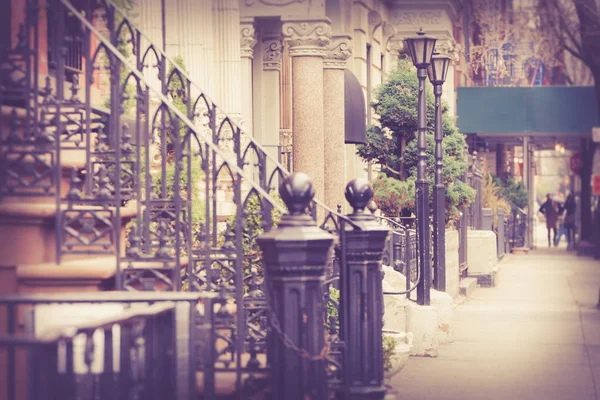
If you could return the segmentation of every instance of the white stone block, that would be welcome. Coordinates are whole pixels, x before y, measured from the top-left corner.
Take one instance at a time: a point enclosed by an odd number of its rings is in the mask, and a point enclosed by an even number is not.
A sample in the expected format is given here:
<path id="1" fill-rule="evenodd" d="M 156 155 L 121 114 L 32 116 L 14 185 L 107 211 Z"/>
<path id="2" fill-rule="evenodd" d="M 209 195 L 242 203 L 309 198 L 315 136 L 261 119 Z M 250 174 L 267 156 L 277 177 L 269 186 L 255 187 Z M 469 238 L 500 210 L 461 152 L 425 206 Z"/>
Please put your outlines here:
<path id="1" fill-rule="evenodd" d="M 406 308 L 408 301 L 404 295 L 384 295 L 384 314 L 383 321 L 385 329 L 401 331 L 406 331 Z M 394 292 L 398 291 L 394 287 L 384 280 L 382 285 L 384 293 L 387 292 Z"/>
<path id="2" fill-rule="evenodd" d="M 48 332 L 52 332 L 56 329 L 66 328 L 82 324 L 91 323 L 115 316 L 124 311 L 124 304 L 112 303 L 110 304 L 63 304 L 39 305 L 34 308 L 33 313 L 32 324 L 27 327 L 28 331 L 33 332 L 38 337 Z M 93 336 L 94 348 L 94 355 L 92 364 L 90 365 L 92 372 L 99 373 L 103 371 L 104 357 L 104 334 L 100 331 L 96 331 Z M 88 369 L 84 361 L 84 353 L 86 340 L 85 335 L 81 334 L 76 336 L 73 343 L 74 349 L 74 362 L 73 366 L 76 373 L 87 373 Z M 59 367 L 64 365 L 65 360 L 63 355 L 59 351 Z M 116 350 L 118 348 L 118 336 L 115 341 Z"/>
<path id="3" fill-rule="evenodd" d="M 469 230 L 467 234 L 468 241 L 467 244 L 468 275 L 492 275 L 497 262 L 497 241 L 495 232 L 489 231 Z"/>
<path id="4" fill-rule="evenodd" d="M 445 251 L 446 279 L 446 292 L 453 298 L 457 297 L 459 293 L 460 270 L 459 257 L 459 235 L 458 230 L 446 230 L 445 237 L 445 242 L 446 246 Z"/>
<path id="5" fill-rule="evenodd" d="M 447 343 L 452 342 L 452 319 L 454 307 L 453 299 L 448 293 L 439 291 L 432 289 L 431 292 L 431 305 L 437 309 L 438 313 L 438 337 L 440 343 Z"/>
<path id="6" fill-rule="evenodd" d="M 407 307 L 407 331 L 413 333 L 413 347 L 410 354 L 414 356 L 420 356 L 437 357 L 439 349 L 438 320 L 439 316 L 437 308 L 433 306 L 420 306 L 410 302 Z"/>

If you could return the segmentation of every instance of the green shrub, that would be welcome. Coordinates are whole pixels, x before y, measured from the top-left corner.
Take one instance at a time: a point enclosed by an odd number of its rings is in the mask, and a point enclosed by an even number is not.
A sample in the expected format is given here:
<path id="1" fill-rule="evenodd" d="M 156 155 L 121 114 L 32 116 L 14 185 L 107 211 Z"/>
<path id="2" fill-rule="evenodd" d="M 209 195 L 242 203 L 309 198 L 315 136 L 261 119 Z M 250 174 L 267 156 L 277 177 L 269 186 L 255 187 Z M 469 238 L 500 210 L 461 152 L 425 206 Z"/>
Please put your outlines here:
<path id="1" fill-rule="evenodd" d="M 403 58 L 398 62 L 398 67 L 388 75 L 388 79 L 376 89 L 375 100 L 371 105 L 376 114 L 380 117 L 379 122 L 380 126 L 370 126 L 367 131 L 367 143 L 358 147 L 358 154 L 366 161 L 377 163 L 381 166 L 381 176 L 374 180 L 375 201 L 381 210 L 389 217 L 397 216 L 406 211 L 414 211 L 415 204 L 414 194 L 417 171 L 418 152 L 416 136 L 417 126 L 417 116 L 418 80 L 411 61 Z M 448 221 L 457 219 L 461 210 L 468 206 L 475 198 L 475 191 L 459 180 L 469 168 L 463 154 L 466 146 L 465 136 L 456 129 L 453 119 L 448 115 L 448 105 L 442 102 L 443 152 L 443 161 L 442 178 L 446 191 L 446 217 Z M 426 84 L 427 96 L 428 132 L 426 136 L 427 177 L 430 183 L 430 200 L 433 189 L 435 166 L 435 144 L 433 130 L 435 106 L 431 86 Z"/>
<path id="2" fill-rule="evenodd" d="M 391 370 L 392 366 L 392 362 L 396 354 L 395 352 L 396 344 L 397 344 L 396 339 L 390 336 L 384 335 L 383 338 L 383 351 L 384 367 L 384 371 L 387 372 Z"/>
<path id="3" fill-rule="evenodd" d="M 492 178 L 495 184 L 500 187 L 500 195 L 505 199 L 519 208 L 523 208 L 527 207 L 528 201 L 528 192 L 523 183 L 516 181 L 513 176 L 508 176 L 504 178 L 499 177 L 494 175 Z"/>

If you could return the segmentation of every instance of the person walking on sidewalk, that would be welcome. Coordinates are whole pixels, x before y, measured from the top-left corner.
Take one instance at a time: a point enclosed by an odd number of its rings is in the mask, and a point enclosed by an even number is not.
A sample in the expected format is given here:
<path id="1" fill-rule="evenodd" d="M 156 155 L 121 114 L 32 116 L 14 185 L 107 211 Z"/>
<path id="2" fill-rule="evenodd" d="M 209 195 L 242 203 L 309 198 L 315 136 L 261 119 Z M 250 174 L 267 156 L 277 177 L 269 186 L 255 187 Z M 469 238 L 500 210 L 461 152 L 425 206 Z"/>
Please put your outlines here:
<path id="1" fill-rule="evenodd" d="M 573 246 L 574 242 L 575 217 L 576 207 L 576 203 L 573 194 L 569 194 L 566 200 L 564 205 L 560 211 L 561 215 L 564 211 L 564 226 L 567 231 L 567 250 L 571 250 Z"/>
<path id="2" fill-rule="evenodd" d="M 551 194 L 547 194 L 547 199 L 545 203 L 540 207 L 539 212 L 545 215 L 546 221 L 546 225 L 548 233 L 548 247 L 552 247 L 552 243 L 556 243 L 557 235 L 556 226 L 559 214 L 558 205 L 552 198 Z M 551 238 L 551 229 L 553 234 L 552 239 Z"/>

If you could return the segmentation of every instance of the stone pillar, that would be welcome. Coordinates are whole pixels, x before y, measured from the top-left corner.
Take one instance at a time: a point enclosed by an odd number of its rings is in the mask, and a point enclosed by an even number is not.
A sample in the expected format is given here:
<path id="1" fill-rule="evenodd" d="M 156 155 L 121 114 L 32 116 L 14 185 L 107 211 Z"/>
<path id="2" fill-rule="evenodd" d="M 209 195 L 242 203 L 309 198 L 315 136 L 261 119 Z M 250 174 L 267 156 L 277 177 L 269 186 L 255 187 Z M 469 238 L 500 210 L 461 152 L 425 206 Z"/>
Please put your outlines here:
<path id="1" fill-rule="evenodd" d="M 141 28 L 143 32 L 150 32 L 150 38 L 154 43 L 161 44 L 164 37 L 166 52 L 169 57 L 182 57 L 185 68 L 191 77 L 193 82 L 197 85 L 206 93 L 211 94 L 213 87 L 212 82 L 214 78 L 212 74 L 213 52 L 213 20 L 205 16 L 210 15 L 212 7 L 212 0 L 164 0 L 165 26 L 164 36 L 162 31 L 162 8 L 163 2 L 159 0 L 149 0 L 140 5 L 143 24 Z M 196 92 L 192 92 L 193 97 L 200 94 Z M 198 23 L 200 19 L 202 23 Z"/>
<path id="2" fill-rule="evenodd" d="M 292 141 L 292 71 L 291 69 L 292 65 L 289 53 L 289 44 L 284 42 L 284 49 L 282 57 L 282 65 L 280 83 L 281 81 L 280 124 L 280 145 L 283 145 L 282 150 L 286 152 L 286 154 L 282 159 L 282 163 L 286 168 L 291 169 L 291 154 L 287 153 L 293 144 Z"/>
<path id="3" fill-rule="evenodd" d="M 262 121 L 261 144 L 265 146 L 265 150 L 275 159 L 278 159 L 279 132 L 280 128 L 280 78 L 282 62 L 283 44 L 278 25 L 276 32 L 272 26 L 263 31 L 261 51 L 262 55 L 262 98 L 263 106 Z"/>
<path id="4" fill-rule="evenodd" d="M 253 135 L 253 103 L 252 98 L 253 72 L 252 67 L 254 51 L 254 47 L 257 42 L 253 18 L 240 22 L 240 34 L 241 78 L 242 106 L 242 125 L 248 134 Z"/>
<path id="5" fill-rule="evenodd" d="M 313 181 L 317 198 L 322 198 L 324 191 L 324 126 L 323 93 L 323 59 L 326 47 L 330 43 L 331 29 L 328 20 L 312 20 L 310 21 L 286 21 L 283 25 L 283 34 L 290 46 L 290 55 L 292 59 L 292 109 L 293 143 L 293 165 L 294 171 L 307 173 Z"/>
<path id="6" fill-rule="evenodd" d="M 325 125 L 324 138 L 324 165 L 325 185 L 324 200 L 326 205 L 335 210 L 338 204 L 344 205 L 344 192 L 346 179 L 345 172 L 345 117 L 344 94 L 344 71 L 346 67 L 346 61 L 351 55 L 350 36 L 335 36 L 327 49 L 324 65 L 324 121 Z"/>
<path id="7" fill-rule="evenodd" d="M 219 88 L 211 95 L 218 107 L 231 116 L 241 115 L 241 97 L 239 93 L 241 72 L 240 69 L 240 52 L 239 27 L 240 17 L 238 0 L 213 0 L 212 13 L 213 15 L 215 47 L 214 62 L 215 87 Z M 201 21 L 197 21 L 197 25 L 202 25 Z"/>

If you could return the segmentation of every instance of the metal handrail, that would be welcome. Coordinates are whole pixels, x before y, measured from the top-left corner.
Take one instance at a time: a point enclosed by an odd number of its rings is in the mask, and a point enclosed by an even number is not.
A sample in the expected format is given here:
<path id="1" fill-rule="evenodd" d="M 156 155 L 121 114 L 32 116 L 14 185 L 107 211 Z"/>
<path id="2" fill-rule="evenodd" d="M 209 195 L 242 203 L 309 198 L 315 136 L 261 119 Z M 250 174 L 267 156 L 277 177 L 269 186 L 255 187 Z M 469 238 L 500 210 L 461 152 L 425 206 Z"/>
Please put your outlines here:
<path id="1" fill-rule="evenodd" d="M 404 291 L 396 292 L 388 292 L 384 291 L 382 295 L 405 295 L 410 293 L 414 291 L 418 286 L 421 280 L 421 273 L 420 268 L 417 267 L 417 276 L 416 281 L 413 286 Z M 380 215 L 374 216 L 389 223 L 390 223 L 396 227 L 405 230 L 403 231 L 408 231 L 409 229 L 402 225 L 398 222 L 390 218 Z M 417 219 L 414 217 L 402 217 L 402 219 Z M 408 251 L 408 247 L 409 245 L 407 241 L 406 251 Z M 411 266 L 407 265 L 406 267 L 408 268 Z M 405 277 L 407 280 L 409 278 Z"/>
<path id="2" fill-rule="evenodd" d="M 270 194 L 252 180 L 247 177 L 242 168 L 239 167 L 236 162 L 231 161 L 227 155 L 209 138 L 197 128 L 193 122 L 170 102 L 170 100 L 162 93 L 151 85 L 139 70 L 108 40 L 71 4 L 69 0 L 58 0 L 84 24 L 111 53 L 118 58 L 121 63 L 128 67 L 131 72 L 139 81 L 144 83 L 148 89 L 154 92 L 160 101 L 190 129 L 196 136 L 196 138 L 200 137 L 206 145 L 227 163 L 229 167 L 242 177 L 248 184 L 262 196 L 270 202 L 272 206 L 280 212 L 284 214 L 286 210 L 270 196 Z M 227 117 L 229 121 L 234 122 Z"/>
<path id="3" fill-rule="evenodd" d="M 280 170 L 285 177 L 290 174 L 289 170 L 273 157 L 265 150 L 265 145 L 261 144 L 250 135 L 246 134 L 245 129 L 238 124 L 222 109 L 194 82 L 188 73 L 180 68 L 177 63 L 162 50 L 159 46 L 155 46 L 152 40 L 143 32 L 130 20 L 125 12 L 112 0 L 104 0 L 109 4 L 126 20 L 128 25 L 133 28 L 152 45 L 154 50 L 168 61 L 172 67 L 176 69 L 181 76 L 188 80 L 191 86 L 195 87 L 215 109 L 220 111 L 231 124 L 236 129 L 242 134 L 245 139 L 250 141 L 258 150 L 259 148 L 267 158 L 274 163 L 276 168 Z M 343 215 L 328 207 L 321 201 L 317 199 L 312 200 L 328 213 L 346 219 L 355 228 L 360 228 Z M 175 114 L 186 123 L 190 128 L 193 123 L 186 118 L 181 118 L 182 113 Z M 131 70 L 131 64 L 124 59 L 119 52 L 119 59 L 127 65 Z M 160 90 L 153 88 L 153 90 L 160 95 L 160 100 L 163 101 L 167 98 L 161 94 Z M 119 51 L 111 45 L 110 48 L 111 52 Z M 84 18 L 87 27 L 92 26 Z M 144 78 L 144 83 L 149 87 L 151 86 Z M 65 0 L 59 0 L 64 4 L 70 3 Z M 97 35 L 101 34 L 94 29 L 92 31 Z M 227 158 L 218 153 L 224 160 L 228 160 Z M 102 43 L 107 44 L 106 40 L 102 38 Z M 70 10 L 76 11 L 71 5 Z M 272 202 L 270 195 L 267 199 Z M 78 18 L 83 16 L 77 14 Z M 246 179 L 245 175 L 241 175 Z M 170 108 L 173 105 L 169 104 Z"/>

